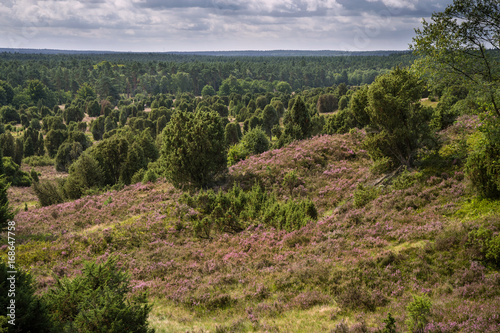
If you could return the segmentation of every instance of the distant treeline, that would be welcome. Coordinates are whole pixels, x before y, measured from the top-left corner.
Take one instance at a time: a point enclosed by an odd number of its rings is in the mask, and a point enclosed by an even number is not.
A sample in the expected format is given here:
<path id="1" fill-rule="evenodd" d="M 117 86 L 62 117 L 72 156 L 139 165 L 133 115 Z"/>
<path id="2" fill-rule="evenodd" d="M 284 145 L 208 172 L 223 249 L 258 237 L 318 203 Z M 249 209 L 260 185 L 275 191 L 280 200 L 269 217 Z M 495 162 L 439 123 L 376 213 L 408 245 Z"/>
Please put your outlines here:
<path id="1" fill-rule="evenodd" d="M 317 54 L 303 51 L 270 51 L 261 53 L 274 56 L 258 56 L 255 50 L 249 53 L 257 56 L 240 56 L 247 53 L 238 51 L 232 56 L 220 56 L 219 52 L 212 55 L 149 53 L 88 53 L 64 54 L 18 53 L 6 52 L 0 53 L 0 80 L 6 81 L 14 88 L 26 88 L 28 80 L 39 80 L 50 90 L 56 93 L 57 103 L 64 103 L 68 92 L 73 95 L 85 83 L 91 84 L 102 98 L 122 94 L 132 97 L 139 93 L 146 94 L 170 93 L 174 94 L 188 92 L 199 96 L 204 86 L 211 85 L 217 92 L 224 81 L 230 77 L 247 81 L 262 80 L 269 82 L 287 82 L 294 91 L 309 88 L 326 87 L 342 83 L 353 85 L 369 84 L 379 75 L 396 66 L 409 66 L 416 57 L 408 53 L 382 51 L 380 56 L 353 54 L 356 56 L 311 56 Z M 319 55 L 332 51 L 316 51 Z M 281 56 L 289 53 L 294 56 Z"/>

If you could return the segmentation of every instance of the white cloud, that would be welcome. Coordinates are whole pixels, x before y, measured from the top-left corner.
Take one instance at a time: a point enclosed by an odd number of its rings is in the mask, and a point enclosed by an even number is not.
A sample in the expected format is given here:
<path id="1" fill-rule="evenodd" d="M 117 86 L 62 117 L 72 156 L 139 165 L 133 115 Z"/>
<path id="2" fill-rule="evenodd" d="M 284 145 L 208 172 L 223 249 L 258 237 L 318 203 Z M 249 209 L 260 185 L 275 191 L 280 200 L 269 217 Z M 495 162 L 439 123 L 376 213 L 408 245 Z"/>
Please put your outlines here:
<path id="1" fill-rule="evenodd" d="M 267 49 L 271 48 L 294 49 L 337 49 L 343 44 L 345 48 L 364 49 L 405 48 L 410 41 L 413 30 L 421 17 L 430 15 L 431 11 L 436 9 L 432 0 L 243 0 L 46 0 L 3 0 L 0 6 L 0 34 L 6 37 L 0 39 L 0 47 L 72 48 L 87 49 L 103 49 L 153 51 L 225 49 Z"/>

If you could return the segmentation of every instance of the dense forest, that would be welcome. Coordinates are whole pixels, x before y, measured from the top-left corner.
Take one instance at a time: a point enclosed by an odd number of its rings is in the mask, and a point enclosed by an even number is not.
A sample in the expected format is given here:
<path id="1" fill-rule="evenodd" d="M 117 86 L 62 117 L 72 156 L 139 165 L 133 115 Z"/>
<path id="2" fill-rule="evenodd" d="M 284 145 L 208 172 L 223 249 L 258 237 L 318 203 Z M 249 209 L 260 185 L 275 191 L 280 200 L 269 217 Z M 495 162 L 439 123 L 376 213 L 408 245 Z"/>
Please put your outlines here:
<path id="1" fill-rule="evenodd" d="M 0 331 L 11 332 L 377 332 L 499 332 L 500 297 L 500 71 L 500 5 L 490 0 L 457 0 L 416 31 L 411 52 L 353 53 L 283 51 L 188 54 L 89 52 L 21 52 L 5 50 L 0 55 L 0 220 L 2 235 L 0 279 L 7 282 L 13 267 L 17 268 L 16 296 L 9 296 L 9 283 L 1 282 L 0 304 L 5 308 L 15 299 L 15 317 L 0 315 Z"/>

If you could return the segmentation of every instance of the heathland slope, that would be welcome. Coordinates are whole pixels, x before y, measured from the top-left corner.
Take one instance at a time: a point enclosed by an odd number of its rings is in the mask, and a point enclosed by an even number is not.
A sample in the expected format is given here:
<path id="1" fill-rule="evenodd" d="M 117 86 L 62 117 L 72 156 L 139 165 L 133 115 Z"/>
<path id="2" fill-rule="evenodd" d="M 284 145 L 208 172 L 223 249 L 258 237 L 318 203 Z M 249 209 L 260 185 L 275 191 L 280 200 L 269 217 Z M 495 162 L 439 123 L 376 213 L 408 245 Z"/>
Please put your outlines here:
<path id="1" fill-rule="evenodd" d="M 499 202 L 478 199 L 469 194 L 464 176 L 461 155 L 468 137 L 478 122 L 474 117 L 463 117 L 441 134 L 442 148 L 416 169 L 386 175 L 376 174 L 376 168 L 360 145 L 366 133 L 355 130 L 343 135 L 323 135 L 248 158 L 229 168 L 229 181 L 223 188 L 229 201 L 246 200 L 231 229 L 218 228 L 217 223 L 205 224 L 217 211 L 200 206 L 200 196 L 183 194 L 165 181 L 127 186 L 122 190 L 86 197 L 67 203 L 20 212 L 16 217 L 18 229 L 18 264 L 33 274 L 41 293 L 54 283 L 57 277 L 78 275 L 85 260 L 104 260 L 110 256 L 117 257 L 119 266 L 130 272 L 134 292 L 147 291 L 154 308 L 149 320 L 158 332 L 201 331 L 231 332 L 248 331 L 289 332 L 314 331 L 355 332 L 382 330 L 391 312 L 398 332 L 422 325 L 429 332 L 498 332 L 500 328 L 500 277 L 495 249 L 484 247 L 485 240 L 496 239 L 500 226 Z M 289 202 L 314 204 L 315 212 L 300 216 L 303 227 L 293 225 Z M 278 213 L 286 215 L 288 219 L 279 219 Z M 265 199 L 273 202 L 266 206 Z"/>

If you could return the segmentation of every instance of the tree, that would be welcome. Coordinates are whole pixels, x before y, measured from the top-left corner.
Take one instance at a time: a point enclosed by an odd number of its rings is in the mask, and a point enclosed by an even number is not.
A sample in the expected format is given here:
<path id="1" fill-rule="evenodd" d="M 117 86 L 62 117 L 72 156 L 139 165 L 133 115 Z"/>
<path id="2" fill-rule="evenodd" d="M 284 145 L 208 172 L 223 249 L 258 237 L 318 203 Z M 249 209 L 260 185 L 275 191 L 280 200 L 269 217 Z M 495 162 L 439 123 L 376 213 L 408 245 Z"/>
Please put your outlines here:
<path id="1" fill-rule="evenodd" d="M 35 332 L 46 333 L 51 332 L 52 325 L 50 319 L 46 305 L 35 293 L 35 289 L 31 275 L 16 267 L 15 284 L 16 285 L 14 298 L 15 302 L 15 325 L 8 325 L 11 329 L 5 330 L 0 326 L 0 332 Z M 0 306 L 4 309 L 0 318 L 7 316 L 7 320 L 11 320 L 9 307 L 13 307 L 10 302 L 12 298 L 8 297 L 11 289 L 10 278 L 13 274 L 8 271 L 14 270 L 1 260 L 0 263 L 0 296 Z"/>
<path id="2" fill-rule="evenodd" d="M 0 106 L 11 104 L 14 97 L 14 91 L 12 87 L 8 82 L 0 80 Z"/>
<path id="3" fill-rule="evenodd" d="M 56 170 L 64 172 L 64 171 L 68 171 L 71 164 L 78 159 L 78 157 L 82 154 L 83 150 L 82 145 L 78 142 L 69 142 L 65 141 L 59 148 L 57 152 L 56 159 Z"/>
<path id="4" fill-rule="evenodd" d="M 329 113 L 333 112 L 338 109 L 338 98 L 331 94 L 325 94 L 323 95 L 322 95 L 318 98 L 317 107 L 318 112 L 323 113 Z"/>
<path id="5" fill-rule="evenodd" d="M 67 125 L 68 124 L 73 121 L 75 122 L 79 122 L 83 120 L 84 116 L 84 115 L 80 107 L 76 106 L 71 106 L 64 109 L 63 114 L 63 118 Z"/>
<path id="6" fill-rule="evenodd" d="M 291 109 L 286 112 L 283 120 L 284 126 L 284 131 L 280 138 L 279 146 L 290 143 L 295 140 L 302 140 L 310 137 L 312 129 L 311 122 L 311 117 L 309 112 L 302 98 L 299 96 L 294 101 Z"/>
<path id="7" fill-rule="evenodd" d="M 240 125 L 236 122 L 232 122 L 234 123 L 230 123 L 226 124 L 225 131 L 224 133 L 226 145 L 229 146 L 236 144 L 240 141 L 241 135 L 241 130 Z"/>
<path id="8" fill-rule="evenodd" d="M 144 151 L 141 146 L 138 142 L 133 142 L 128 151 L 126 160 L 123 164 L 121 171 L 120 180 L 125 184 L 130 184 L 132 177 L 138 170 L 147 168 L 147 160 L 144 155 Z"/>
<path id="9" fill-rule="evenodd" d="M 79 89 L 77 92 L 77 97 L 85 101 L 90 100 L 92 99 L 93 101 L 97 97 L 95 92 L 94 88 L 89 85 L 88 83 L 84 83 Z"/>
<path id="10" fill-rule="evenodd" d="M 32 102 L 36 104 L 39 101 L 45 99 L 47 96 L 47 89 L 45 85 L 41 82 L 38 80 L 29 80 L 28 83 L 26 91 Z"/>
<path id="11" fill-rule="evenodd" d="M 99 117 L 92 121 L 90 127 L 91 132 L 93 136 L 94 140 L 101 140 L 105 131 L 105 117 L 103 116 L 99 116 Z"/>
<path id="12" fill-rule="evenodd" d="M 488 98 L 498 116 L 500 116 L 500 105 L 496 91 L 500 80 L 500 72 L 496 69 L 500 68 L 500 61 L 496 51 L 500 51 L 500 3 L 496 0 L 454 0 L 444 11 L 432 14 L 430 23 L 423 19 L 423 28 L 415 30 L 416 34 L 411 47 L 419 55 L 427 56 L 420 64 L 420 68 L 427 70 L 436 78 L 442 77 L 460 79 L 469 84 L 474 86 L 474 90 L 481 90 Z"/>
<path id="13" fill-rule="evenodd" d="M 369 125 L 374 133 L 370 134 L 366 143 L 368 152 L 374 160 L 384 157 L 390 158 L 394 166 L 399 165 L 412 166 L 417 149 L 424 145 L 426 140 L 430 138 L 430 132 L 428 124 L 431 114 L 428 110 L 422 107 L 419 101 L 424 88 L 423 83 L 418 77 L 406 69 L 397 68 L 389 73 L 378 77 L 374 83 L 370 86 L 367 92 L 367 105 L 364 110 L 369 118 Z"/>
<path id="14" fill-rule="evenodd" d="M 104 132 L 108 132 L 111 131 L 117 127 L 117 125 L 113 118 L 114 117 L 109 116 L 105 118 L 104 125 Z"/>
<path id="15" fill-rule="evenodd" d="M 268 134 L 266 135 L 271 136 L 271 131 L 273 127 L 277 124 L 279 124 L 279 117 L 278 113 L 275 108 L 271 105 L 270 104 L 265 106 L 263 111 L 262 114 L 262 124 L 264 131 Z"/>
<path id="16" fill-rule="evenodd" d="M 161 163 L 166 171 L 166 175 L 176 186 L 191 185 L 197 187 L 205 187 L 211 184 L 215 179 L 219 175 L 226 170 L 226 157 L 224 137 L 224 130 L 221 119 L 217 113 L 200 111 L 193 113 L 176 111 L 163 133 L 163 144 L 161 152 Z"/>
<path id="17" fill-rule="evenodd" d="M 101 264 L 86 261 L 82 274 L 72 279 L 66 279 L 58 280 L 56 286 L 47 293 L 44 297 L 57 332 L 100 332 L 119 333 L 123 332 L 154 333 L 154 330 L 150 328 L 147 319 L 152 307 L 147 304 L 146 294 L 127 298 L 127 294 L 131 293 L 130 278 L 127 273 L 123 272 L 117 267 L 116 259 L 112 258 Z"/>
<path id="18" fill-rule="evenodd" d="M 60 145 L 66 140 L 67 136 L 67 132 L 60 130 L 50 130 L 47 134 L 45 140 L 45 146 L 50 157 L 54 157 L 55 156 Z"/>
<path id="19" fill-rule="evenodd" d="M 92 154 L 99 163 L 104 173 L 105 183 L 111 185 L 118 183 L 121 173 L 123 163 L 127 160 L 129 145 L 126 139 L 121 137 L 113 136 L 104 140 L 92 148 Z"/>
<path id="20" fill-rule="evenodd" d="M 22 160 L 24 156 L 24 151 L 23 153 L 24 148 L 24 144 L 23 143 L 22 138 L 18 137 L 15 141 L 15 147 L 13 159 L 16 164 L 20 165 L 22 164 Z M 36 153 L 36 148 L 35 151 Z"/>
<path id="21" fill-rule="evenodd" d="M 10 221 L 14 218 L 14 214 L 8 200 L 7 191 L 10 185 L 7 181 L 5 176 L 2 174 L 0 177 L 0 232 L 6 229 L 9 221 Z M 0 161 L 2 170 L 3 168 L 3 161 Z M 0 156 L 1 159 L 1 153 Z"/>
<path id="22" fill-rule="evenodd" d="M 261 154 L 269 149 L 269 140 L 264 131 L 259 127 L 257 127 L 252 129 L 243 136 L 240 143 L 250 155 Z"/>
<path id="23" fill-rule="evenodd" d="M 276 90 L 284 94 L 285 94 L 289 95 L 292 91 L 292 88 L 289 83 L 282 81 L 280 81 L 276 86 Z"/>
<path id="24" fill-rule="evenodd" d="M 211 96 L 215 96 L 216 94 L 215 90 L 214 89 L 211 85 L 205 85 L 202 90 L 201 93 L 201 95 L 205 98 Z"/>
<path id="25" fill-rule="evenodd" d="M 7 156 L 14 157 L 15 151 L 15 140 L 11 132 L 7 132 L 0 135 L 0 147 L 2 151 L 2 156 Z"/>
<path id="26" fill-rule="evenodd" d="M 10 106 L 4 106 L 0 108 L 0 117 L 1 121 L 5 123 L 14 122 L 17 124 L 20 123 L 21 119 L 18 113 L 13 107 L 9 105 Z"/>
<path id="27" fill-rule="evenodd" d="M 359 124 L 361 128 L 369 124 L 370 123 L 370 119 L 369 115 L 367 111 L 368 103 L 368 90 L 369 86 L 366 85 L 355 91 L 351 98 L 349 105 L 349 108 L 358 124 Z"/>
<path id="28" fill-rule="evenodd" d="M 98 101 L 97 100 L 93 100 L 89 102 L 87 106 L 87 112 L 90 118 L 91 117 L 96 117 L 100 116 L 101 106 L 100 106 Z"/>
<path id="29" fill-rule="evenodd" d="M 71 199 L 76 199 L 80 198 L 84 191 L 95 187 L 97 188 L 102 187 L 105 183 L 105 176 L 103 171 L 97 160 L 94 157 L 87 153 L 83 153 L 69 168 L 69 176 L 64 185 L 64 191 L 67 197 Z"/>
<path id="30" fill-rule="evenodd" d="M 469 139 L 470 145 L 470 150 L 466 164 L 466 173 L 467 177 L 471 182 L 473 187 L 480 196 L 491 198 L 500 198 L 500 166 L 498 162 L 500 155 L 500 120 L 492 116 L 488 116 L 483 120 L 483 124 L 475 135 Z"/>
<path id="31" fill-rule="evenodd" d="M 153 162 L 157 160 L 159 156 L 159 152 L 154 140 L 150 133 L 150 129 L 146 129 L 142 131 L 142 133 L 135 138 L 135 141 L 139 144 L 142 149 L 144 153 L 145 163 Z"/>

